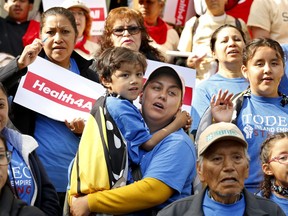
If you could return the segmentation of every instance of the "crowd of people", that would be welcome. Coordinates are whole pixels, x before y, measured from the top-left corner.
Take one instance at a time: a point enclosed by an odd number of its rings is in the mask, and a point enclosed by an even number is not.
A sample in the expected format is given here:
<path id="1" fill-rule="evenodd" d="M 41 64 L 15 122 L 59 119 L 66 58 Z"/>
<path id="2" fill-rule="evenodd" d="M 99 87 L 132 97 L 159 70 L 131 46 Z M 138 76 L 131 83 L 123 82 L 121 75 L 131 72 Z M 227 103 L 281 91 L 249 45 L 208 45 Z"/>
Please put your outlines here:
<path id="1" fill-rule="evenodd" d="M 163 16 L 167 0 L 106 1 L 108 11 L 101 36 L 91 36 L 92 23 L 91 10 L 86 2 L 81 0 L 65 0 L 58 5 L 44 10 L 41 2 L 38 12 L 39 19 L 30 19 L 29 13 L 33 10 L 34 0 L 5 0 L 3 8 L 7 12 L 7 17 L 0 17 L 0 139 L 0 215 L 87 215 L 94 214 L 117 215 L 228 215 L 232 212 L 236 215 L 288 215 L 288 180 L 287 176 L 288 156 L 288 97 L 288 69 L 286 69 L 288 50 L 288 34 L 283 30 L 287 24 L 286 17 L 288 1 L 284 0 L 254 0 L 244 1 L 222 0 L 193 0 L 194 15 L 188 18 L 180 31 L 173 23 L 166 22 Z M 105 94 L 92 102 L 86 120 L 76 111 L 70 119 L 55 119 L 45 112 L 40 112 L 14 99 L 25 86 L 24 76 L 34 72 L 28 68 L 41 57 L 69 81 L 69 73 L 79 78 L 79 83 L 86 80 L 104 89 Z M 185 103 L 186 86 L 189 76 L 182 77 L 181 73 L 183 68 L 196 74 L 190 113 L 182 110 Z M 51 88 L 57 84 L 47 80 L 52 85 L 43 88 L 43 93 L 59 99 L 59 93 Z M 245 6 L 247 13 L 238 17 L 232 13 L 233 8 L 240 8 Z M 67 100 L 72 103 L 72 93 L 78 93 L 71 90 Z M 73 103 L 79 106 L 83 105 L 83 98 Z M 157 66 L 153 70 L 148 66 L 152 61 Z M 63 95 L 67 90 L 65 86 L 60 86 Z M 51 110 L 55 101 L 46 107 Z M 139 107 L 133 104 L 139 98 Z M 30 98 L 32 105 L 37 98 Z M 173 55 L 166 51 L 177 51 Z"/>

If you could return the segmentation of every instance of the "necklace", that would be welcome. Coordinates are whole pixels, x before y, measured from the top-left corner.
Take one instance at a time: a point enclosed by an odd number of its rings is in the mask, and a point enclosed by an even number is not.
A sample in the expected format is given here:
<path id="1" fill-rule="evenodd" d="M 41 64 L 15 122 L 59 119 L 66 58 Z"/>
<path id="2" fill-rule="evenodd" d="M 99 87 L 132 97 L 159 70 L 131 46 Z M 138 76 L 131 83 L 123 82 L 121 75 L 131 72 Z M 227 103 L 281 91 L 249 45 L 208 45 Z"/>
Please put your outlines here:
<path id="1" fill-rule="evenodd" d="M 271 187 L 271 191 L 272 190 L 278 194 L 287 198 L 288 196 L 288 188 L 276 185 L 275 186 L 275 181 L 273 180 L 270 182 L 272 183 Z"/>

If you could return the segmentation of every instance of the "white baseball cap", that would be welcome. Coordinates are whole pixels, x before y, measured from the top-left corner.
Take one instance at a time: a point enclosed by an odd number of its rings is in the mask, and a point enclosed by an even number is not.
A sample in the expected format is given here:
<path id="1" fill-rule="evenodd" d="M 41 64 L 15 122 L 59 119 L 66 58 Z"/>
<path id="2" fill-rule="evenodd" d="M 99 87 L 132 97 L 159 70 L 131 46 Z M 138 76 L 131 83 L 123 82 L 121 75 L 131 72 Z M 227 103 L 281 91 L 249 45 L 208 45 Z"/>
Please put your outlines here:
<path id="1" fill-rule="evenodd" d="M 88 13 L 90 13 L 90 9 L 80 0 L 66 0 L 62 3 L 62 7 L 66 8 L 67 9 L 74 7 L 76 7 L 80 8 L 84 10 Z"/>
<path id="2" fill-rule="evenodd" d="M 220 123 L 216 123 L 212 124 L 205 129 L 200 135 L 198 143 L 198 157 L 204 153 L 207 149 L 210 146 L 214 143 L 221 140 L 233 140 L 237 141 L 242 144 L 245 148 L 249 147 L 242 133 L 238 127 L 234 124 L 232 123 L 222 122 L 218 122 Z"/>

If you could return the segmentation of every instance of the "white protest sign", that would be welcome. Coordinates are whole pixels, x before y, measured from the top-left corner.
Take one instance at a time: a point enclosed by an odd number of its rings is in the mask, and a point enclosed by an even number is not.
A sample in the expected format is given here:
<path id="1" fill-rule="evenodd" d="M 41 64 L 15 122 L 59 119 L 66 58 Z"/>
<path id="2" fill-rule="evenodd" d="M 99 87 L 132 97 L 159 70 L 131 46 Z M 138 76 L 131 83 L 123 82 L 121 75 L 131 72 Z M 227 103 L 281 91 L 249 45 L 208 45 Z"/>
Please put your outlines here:
<path id="1" fill-rule="evenodd" d="M 66 119 L 69 121 L 79 117 L 86 119 L 88 114 L 96 100 L 96 99 L 105 94 L 105 88 L 100 84 L 87 79 L 81 76 L 50 62 L 38 56 L 35 61 L 28 68 L 28 72 L 21 80 L 16 94 L 14 100 L 14 102 L 56 120 L 63 121 Z"/>
<path id="2" fill-rule="evenodd" d="M 86 119 L 88 114 L 96 100 L 105 93 L 105 88 L 100 84 L 91 81 L 46 60 L 40 57 L 37 57 L 34 63 L 29 66 L 27 74 L 21 79 L 17 92 L 14 99 L 14 102 L 56 120 L 63 121 L 66 119 L 70 121 L 75 118 L 80 117 Z M 147 79 L 153 70 L 161 66 L 170 66 L 175 69 L 184 81 L 185 83 L 185 93 L 184 95 L 182 109 L 190 113 L 192 102 L 193 90 L 195 87 L 196 74 L 195 70 L 188 68 L 160 62 L 148 60 L 148 66 L 144 78 Z M 140 107 L 139 101 L 135 101 L 135 106 Z"/>
<path id="3" fill-rule="evenodd" d="M 106 0 L 100 0 L 96 1 L 90 0 L 82 0 L 82 2 L 86 4 L 90 9 L 90 15 L 92 18 L 91 35 L 93 36 L 97 35 L 101 35 L 103 31 L 106 17 L 107 17 L 107 11 Z M 63 2 L 63 0 L 42 0 L 43 6 L 44 11 L 52 7 L 59 6 L 61 6 Z"/>

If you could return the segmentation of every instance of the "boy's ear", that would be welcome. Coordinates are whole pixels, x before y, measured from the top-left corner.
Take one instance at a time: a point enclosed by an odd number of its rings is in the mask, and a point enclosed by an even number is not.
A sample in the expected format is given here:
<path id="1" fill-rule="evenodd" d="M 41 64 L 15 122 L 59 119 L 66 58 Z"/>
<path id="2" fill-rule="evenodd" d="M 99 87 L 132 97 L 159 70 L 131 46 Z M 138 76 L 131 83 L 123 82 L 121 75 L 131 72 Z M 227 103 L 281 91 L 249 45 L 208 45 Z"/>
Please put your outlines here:
<path id="1" fill-rule="evenodd" d="M 142 91 L 139 95 L 139 103 L 142 104 L 143 93 Z"/>
<path id="2" fill-rule="evenodd" d="M 111 85 L 111 82 L 104 78 L 100 78 L 100 80 L 102 84 L 103 85 L 107 88 L 109 89 Z"/>

